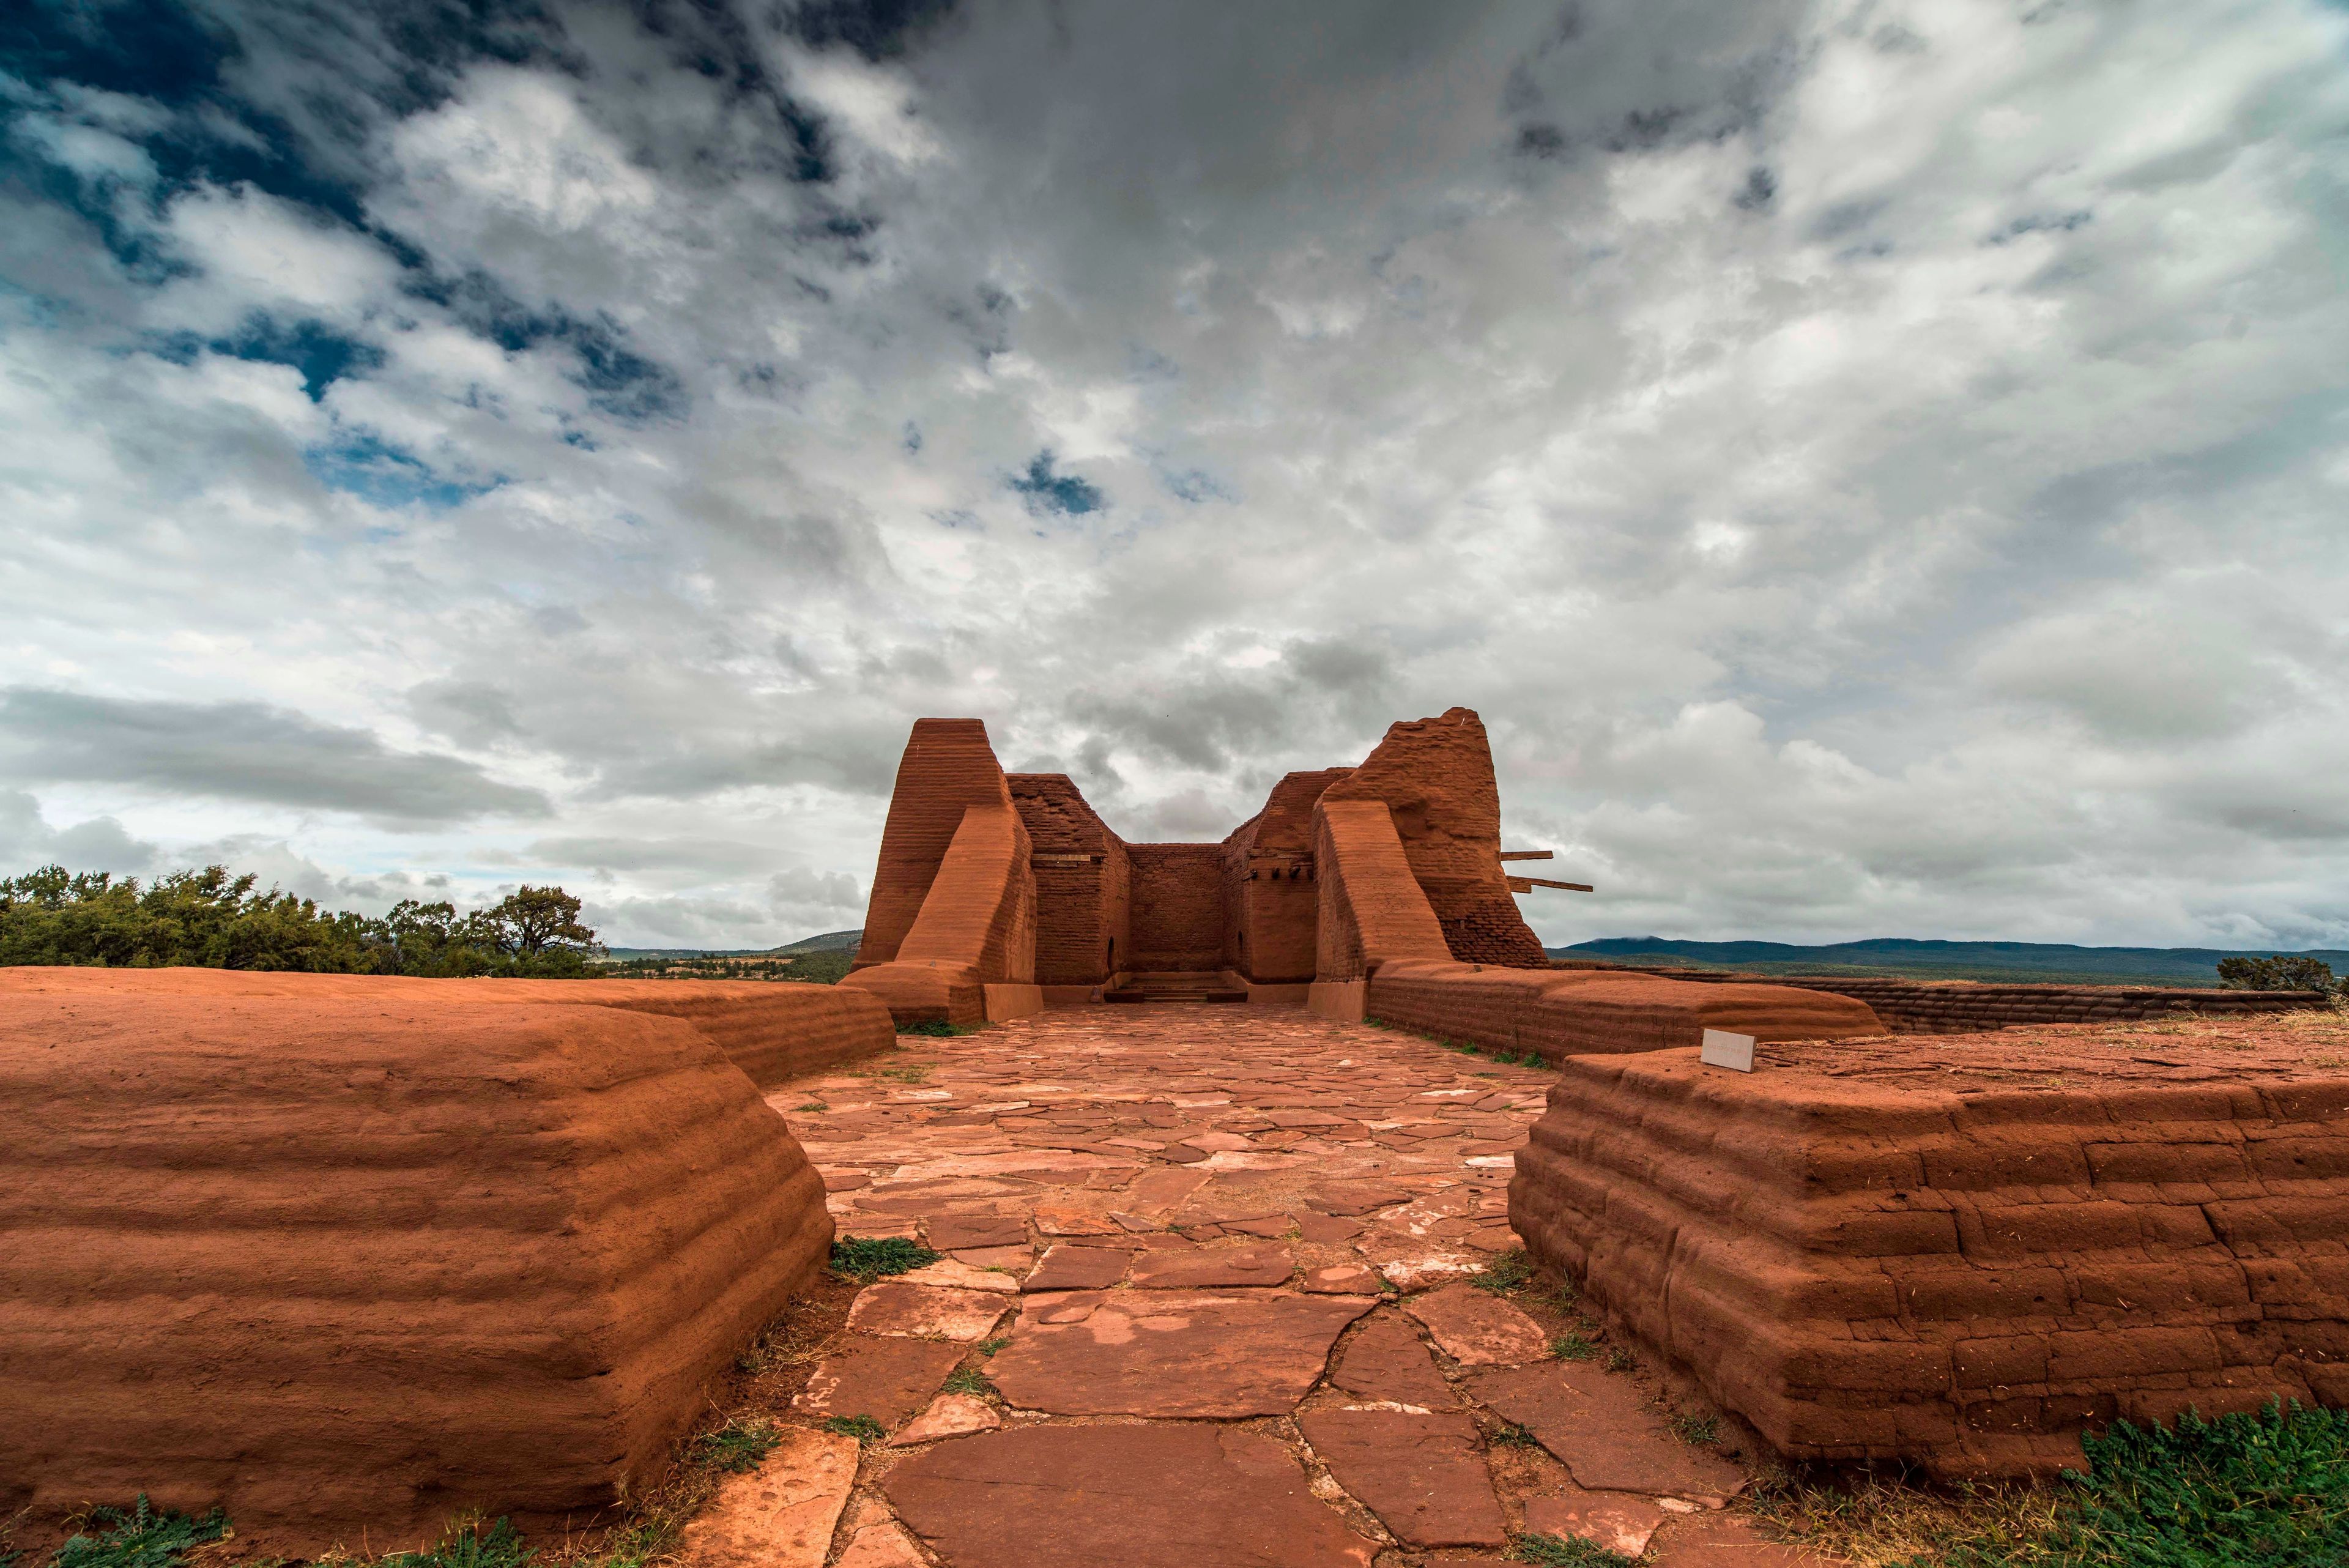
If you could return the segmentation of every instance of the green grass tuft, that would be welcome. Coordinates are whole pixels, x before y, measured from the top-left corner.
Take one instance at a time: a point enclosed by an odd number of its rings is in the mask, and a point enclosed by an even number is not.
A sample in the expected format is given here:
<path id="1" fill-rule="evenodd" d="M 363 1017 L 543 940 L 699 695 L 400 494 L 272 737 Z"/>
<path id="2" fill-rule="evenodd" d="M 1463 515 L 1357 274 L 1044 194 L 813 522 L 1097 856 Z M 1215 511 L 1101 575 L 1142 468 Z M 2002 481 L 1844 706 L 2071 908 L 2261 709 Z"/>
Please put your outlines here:
<path id="1" fill-rule="evenodd" d="M 2307 1568 L 2349 1563 L 2349 1411 L 2271 1406 L 2265 1410 L 2204 1420 L 2190 1410 L 2167 1429 L 2117 1422 L 2106 1433 L 2083 1438 L 2089 1473 L 2069 1472 L 2056 1520 L 2037 1540 L 1984 1539 L 1951 1542 L 1952 1551 L 1914 1561 L 1918 1568 Z"/>
<path id="2" fill-rule="evenodd" d="M 1673 1413 L 1668 1421 L 1672 1430 L 1682 1440 L 1694 1446 L 1709 1446 L 1718 1441 L 1718 1418 L 1713 1416 L 1695 1416 L 1684 1413 Z"/>
<path id="3" fill-rule="evenodd" d="M 1539 1441 L 1530 1429 L 1521 1425 L 1504 1421 L 1491 1435 L 1489 1441 L 1492 1446 L 1517 1448 L 1539 1448 Z"/>
<path id="4" fill-rule="evenodd" d="M 975 1348 L 979 1354 L 990 1357 L 1009 1345 L 1010 1341 L 1007 1338 L 990 1338 L 978 1343 Z"/>
<path id="5" fill-rule="evenodd" d="M 1562 1361 L 1579 1362 L 1591 1360 L 1598 1354 L 1598 1346 L 1578 1331 L 1552 1339 L 1549 1348 L 1551 1357 Z"/>
<path id="6" fill-rule="evenodd" d="M 1637 1366 L 1636 1360 L 1629 1351 L 1619 1346 L 1616 1346 L 1609 1351 L 1604 1366 L 1606 1370 L 1611 1373 L 1622 1373 L 1633 1370 Z"/>
<path id="7" fill-rule="evenodd" d="M 1522 1248 L 1513 1248 L 1494 1256 L 1484 1269 L 1468 1282 L 1480 1289 L 1495 1293 L 1506 1293 L 1519 1291 L 1532 1282 L 1535 1276 L 1531 1260 Z"/>
<path id="8" fill-rule="evenodd" d="M 995 1392 L 994 1386 L 982 1373 L 974 1368 L 958 1368 L 948 1376 L 942 1386 L 942 1392 L 984 1397 L 991 1395 Z"/>
<path id="9" fill-rule="evenodd" d="M 866 1238 L 849 1236 L 835 1240 L 831 1251 L 830 1265 L 835 1275 L 864 1284 L 879 1277 L 905 1273 L 939 1261 L 942 1255 L 910 1239 L 899 1237 Z"/>
<path id="10" fill-rule="evenodd" d="M 1578 1538 L 1535 1534 L 1515 1536 L 1509 1554 L 1512 1561 L 1540 1565 L 1544 1568 L 1630 1568 L 1635 1561 Z"/>
<path id="11" fill-rule="evenodd" d="M 780 1435 L 771 1423 L 761 1419 L 733 1419 L 718 1428 L 697 1437 L 692 1447 L 693 1457 L 700 1463 L 729 1473 L 746 1473 L 756 1469 L 780 1441 Z"/>
<path id="12" fill-rule="evenodd" d="M 897 1030 L 898 1034 L 926 1037 L 955 1037 L 978 1033 L 978 1026 L 957 1025 L 944 1020 L 929 1020 L 907 1025 Z"/>
<path id="13" fill-rule="evenodd" d="M 153 1512 L 147 1495 L 141 1492 L 130 1511 L 103 1505 L 89 1510 L 88 1522 L 105 1527 L 104 1534 L 77 1533 L 57 1549 L 50 1561 L 51 1568 L 171 1568 L 187 1550 L 224 1538 L 229 1525 L 225 1514 L 218 1508 L 199 1518 L 171 1511 Z"/>
<path id="14" fill-rule="evenodd" d="M 823 1430 L 853 1437 L 863 1446 L 871 1446 L 885 1439 L 887 1433 L 879 1422 L 870 1416 L 862 1414 L 854 1416 L 834 1416 L 823 1422 Z"/>
<path id="15" fill-rule="evenodd" d="M 429 1552 L 391 1553 L 381 1559 L 381 1568 L 525 1568 L 536 1555 L 535 1550 L 523 1547 L 522 1538 L 506 1518 L 496 1520 L 485 1534 L 477 1523 L 452 1530 Z"/>

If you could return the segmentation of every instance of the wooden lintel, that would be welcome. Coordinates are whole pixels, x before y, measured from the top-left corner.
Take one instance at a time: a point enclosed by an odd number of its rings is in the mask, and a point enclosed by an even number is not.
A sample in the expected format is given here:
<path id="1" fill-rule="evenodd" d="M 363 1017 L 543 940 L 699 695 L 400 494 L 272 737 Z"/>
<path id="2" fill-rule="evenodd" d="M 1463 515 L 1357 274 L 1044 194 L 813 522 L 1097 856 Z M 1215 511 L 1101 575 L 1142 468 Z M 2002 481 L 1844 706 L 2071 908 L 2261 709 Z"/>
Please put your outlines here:
<path id="1" fill-rule="evenodd" d="M 1555 857 L 1555 850 L 1524 850 L 1520 851 L 1502 851 L 1498 857 L 1504 861 L 1534 860 L 1547 860 Z"/>
<path id="2" fill-rule="evenodd" d="M 1580 892 L 1594 892 L 1593 886 L 1547 879 L 1511 876 L 1506 879 L 1512 892 L 1524 893 L 1541 888 Z"/>

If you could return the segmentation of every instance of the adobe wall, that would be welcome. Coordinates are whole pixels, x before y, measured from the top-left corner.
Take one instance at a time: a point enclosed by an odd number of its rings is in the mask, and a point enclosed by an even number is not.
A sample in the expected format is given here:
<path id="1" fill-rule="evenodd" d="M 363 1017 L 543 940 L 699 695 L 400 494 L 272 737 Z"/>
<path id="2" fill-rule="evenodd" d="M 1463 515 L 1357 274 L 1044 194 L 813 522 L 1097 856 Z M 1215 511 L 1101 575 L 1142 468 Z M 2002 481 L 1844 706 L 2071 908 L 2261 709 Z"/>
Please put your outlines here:
<path id="1" fill-rule="evenodd" d="M 2213 1015 L 2281 1012 L 2325 1005 L 2324 994 L 2313 992 L 2255 992 L 2205 988 L 2068 985 L 1828 976 L 1767 977 L 1770 981 L 1850 996 L 1868 1002 L 1889 1026 L 1900 1033 L 1960 1033 L 2018 1024 L 2083 1023 L 2162 1017 L 2182 1012 Z M 1706 983 L 1755 982 L 1766 977 L 1723 972 L 1645 969 L 1640 971 Z"/>
<path id="2" fill-rule="evenodd" d="M 1257 984 L 1303 984 L 1314 980 L 1319 895 L 1314 851 L 1313 807 L 1329 786 L 1351 772 L 1343 768 L 1288 774 L 1274 787 L 1264 809 L 1226 839 L 1224 867 L 1226 938 L 1224 964 Z"/>
<path id="3" fill-rule="evenodd" d="M 855 969 L 895 960 L 902 940 L 912 928 L 968 807 L 976 805 L 1012 805 L 1008 784 L 980 720 L 927 718 L 916 721 L 901 760 L 889 805 Z"/>
<path id="4" fill-rule="evenodd" d="M 778 1115 L 712 1039 L 741 1007 L 778 1019 L 811 1012 L 811 987 L 664 983 L 663 992 L 705 998 L 698 1023 L 622 1006 L 539 998 L 507 982 L 153 971 L 5 970 L 0 982 L 0 1516 L 27 1508 L 36 1532 L 90 1501 L 149 1493 L 165 1509 L 227 1508 L 247 1552 L 310 1557 L 338 1544 L 374 1552 L 428 1545 L 456 1512 L 512 1516 L 524 1531 L 561 1530 L 642 1490 L 664 1469 L 672 1442 L 706 1407 L 702 1389 L 822 1266 L 833 1234 L 820 1179 Z"/>
<path id="5" fill-rule="evenodd" d="M 1512 1179 L 1510 1220 L 1537 1261 L 1562 1270 L 1613 1324 L 1688 1375 L 1793 1460 L 1909 1460 L 1942 1476 L 2014 1475 L 2079 1464 L 2078 1433 L 2124 1417 L 2137 1423 L 2257 1407 L 2271 1397 L 2349 1404 L 2349 1075 L 2340 1065 L 2349 1023 L 2322 1042 L 2273 1020 L 1821 1043 L 1764 1048 L 1752 1075 L 1701 1065 L 1693 1050 L 1568 1060 Z"/>
<path id="6" fill-rule="evenodd" d="M 1012 797 L 1030 836 L 1038 900 L 1036 979 L 1041 986 L 1093 986 L 1103 985 L 1132 950 L 1128 899 L 1130 882 L 1125 845 L 1093 812 L 1071 780 L 1062 774 L 1008 774 Z"/>
<path id="7" fill-rule="evenodd" d="M 1225 944 L 1224 846 L 1214 844 L 1133 844 L 1126 846 L 1131 875 L 1130 914 L 1133 947 L 1133 971 L 1216 971 L 1222 967 Z"/>
<path id="8" fill-rule="evenodd" d="M 1388 805 L 1411 867 L 1438 920 L 1453 957 L 1466 962 L 1548 968 L 1548 958 L 1518 911 L 1500 860 L 1500 825 L 1497 790 L 1485 729 L 1474 711 L 1455 707 L 1438 718 L 1395 723 L 1365 762 L 1324 791 L 1322 802 L 1380 801 Z"/>

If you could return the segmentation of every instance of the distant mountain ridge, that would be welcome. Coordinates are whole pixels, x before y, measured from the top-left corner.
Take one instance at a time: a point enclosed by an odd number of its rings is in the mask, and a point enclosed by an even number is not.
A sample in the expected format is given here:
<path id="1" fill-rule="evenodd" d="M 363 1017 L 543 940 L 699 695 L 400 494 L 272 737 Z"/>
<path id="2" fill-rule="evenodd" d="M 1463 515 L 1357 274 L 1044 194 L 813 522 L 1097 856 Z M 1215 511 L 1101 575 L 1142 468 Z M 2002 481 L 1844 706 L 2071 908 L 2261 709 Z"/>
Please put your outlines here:
<path id="1" fill-rule="evenodd" d="M 824 933 L 783 945 L 764 949 L 733 949 L 609 947 L 607 955 L 614 960 L 657 958 L 753 958 L 834 951 L 854 952 L 861 943 L 863 932 L 861 929 Z"/>
<path id="2" fill-rule="evenodd" d="M 2216 987 L 2218 961 L 2231 956 L 2267 957 L 2282 950 L 2159 949 L 1886 938 L 1836 944 L 1805 945 L 1761 941 L 1696 941 L 1649 937 L 1599 939 L 1546 950 L 1555 958 L 1601 958 L 1623 962 L 1736 969 L 1765 973 L 1816 973 L 2021 981 Z M 2330 964 L 2337 974 L 2349 971 L 2349 950 L 2302 950 L 2303 955 Z"/>

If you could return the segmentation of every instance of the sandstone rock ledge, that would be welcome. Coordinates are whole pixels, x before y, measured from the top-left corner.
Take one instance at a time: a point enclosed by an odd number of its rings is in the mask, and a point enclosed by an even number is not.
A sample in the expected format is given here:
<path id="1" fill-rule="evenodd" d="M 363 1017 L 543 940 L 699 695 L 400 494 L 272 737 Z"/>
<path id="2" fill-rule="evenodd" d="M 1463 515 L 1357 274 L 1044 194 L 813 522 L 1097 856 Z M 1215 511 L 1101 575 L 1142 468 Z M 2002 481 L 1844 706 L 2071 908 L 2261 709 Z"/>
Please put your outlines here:
<path id="1" fill-rule="evenodd" d="M 1693 1050 L 1568 1059 L 1511 1183 L 1510 1219 L 1536 1257 L 1580 1282 L 1590 1302 L 1795 1459 L 1912 1459 L 1942 1475 L 2010 1475 L 2080 1463 L 2077 1435 L 2122 1417 L 2141 1422 L 2256 1407 L 2273 1397 L 2340 1406 L 2349 1396 L 2349 1023 L 2278 1019 L 2013 1030 L 1982 1036 L 1889 1037 L 1765 1046 L 1751 1076 L 1701 1065 Z"/>
<path id="2" fill-rule="evenodd" d="M 818 1173 L 723 1042 L 779 1077 L 797 1014 L 829 1052 L 891 1037 L 880 1004 L 813 987 L 410 981 L 209 971 L 0 971 L 0 1515 L 30 1507 L 36 1527 L 85 1503 L 150 1492 L 160 1506 L 226 1507 L 246 1542 L 303 1555 L 339 1543 L 377 1552 L 429 1542 L 458 1511 L 511 1513 L 527 1529 L 582 1524 L 660 1466 L 669 1444 L 702 1407 L 700 1389 L 821 1265 L 833 1233 Z"/>

